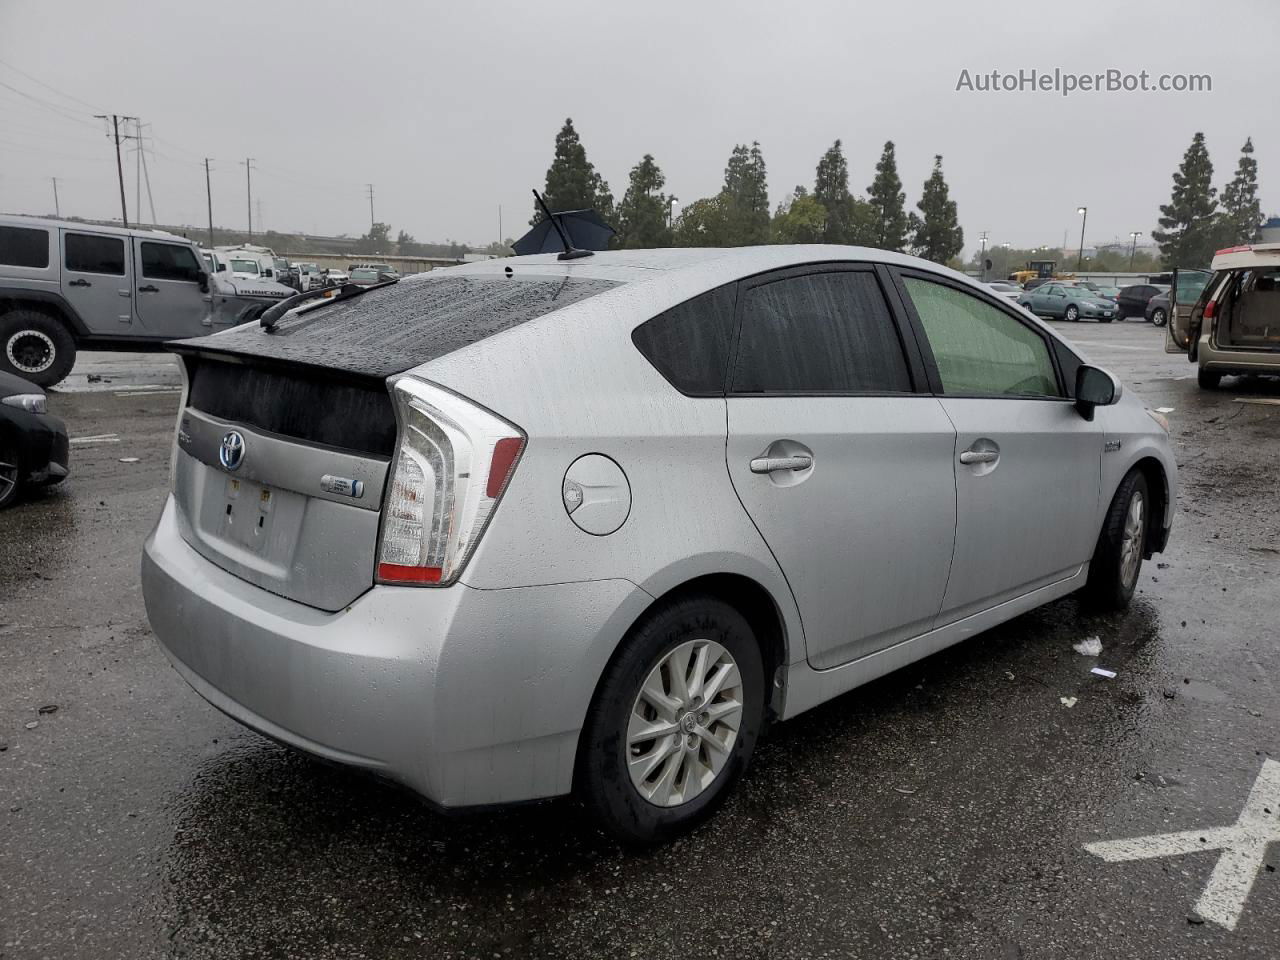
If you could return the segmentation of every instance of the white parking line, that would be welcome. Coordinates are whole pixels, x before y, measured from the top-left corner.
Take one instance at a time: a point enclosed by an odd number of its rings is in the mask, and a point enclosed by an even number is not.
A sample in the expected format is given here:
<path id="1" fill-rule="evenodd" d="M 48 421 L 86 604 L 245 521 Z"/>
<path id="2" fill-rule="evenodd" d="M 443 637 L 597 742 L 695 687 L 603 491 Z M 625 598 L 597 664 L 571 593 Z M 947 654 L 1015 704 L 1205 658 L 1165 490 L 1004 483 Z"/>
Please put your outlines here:
<path id="1" fill-rule="evenodd" d="M 1146 836 L 1123 840 L 1084 844 L 1085 850 L 1109 862 L 1136 860 L 1213 850 L 1222 851 L 1208 883 L 1195 906 L 1195 912 L 1205 919 L 1234 930 L 1242 913 L 1258 873 L 1262 868 L 1268 844 L 1280 840 L 1280 762 L 1266 759 L 1235 825 L 1231 826 Z"/>
<path id="2" fill-rule="evenodd" d="M 133 390 L 114 393 L 118 397 L 130 397 L 162 394 L 181 393 L 181 387 L 159 387 L 153 389 Z"/>
<path id="3" fill-rule="evenodd" d="M 112 443 L 119 442 L 118 434 L 113 433 L 109 434 L 95 435 L 72 438 L 69 441 L 70 444 Z"/>

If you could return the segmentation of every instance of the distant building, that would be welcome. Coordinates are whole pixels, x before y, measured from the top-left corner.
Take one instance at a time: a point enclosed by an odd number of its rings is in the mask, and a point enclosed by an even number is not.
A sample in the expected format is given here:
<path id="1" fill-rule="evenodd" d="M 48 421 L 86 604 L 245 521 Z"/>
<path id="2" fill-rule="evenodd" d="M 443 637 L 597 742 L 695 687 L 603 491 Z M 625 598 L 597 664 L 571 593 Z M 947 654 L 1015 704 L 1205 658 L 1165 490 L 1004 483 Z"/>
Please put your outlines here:
<path id="1" fill-rule="evenodd" d="M 1280 216 L 1273 216 L 1264 222 L 1261 228 L 1261 242 L 1280 242 Z"/>

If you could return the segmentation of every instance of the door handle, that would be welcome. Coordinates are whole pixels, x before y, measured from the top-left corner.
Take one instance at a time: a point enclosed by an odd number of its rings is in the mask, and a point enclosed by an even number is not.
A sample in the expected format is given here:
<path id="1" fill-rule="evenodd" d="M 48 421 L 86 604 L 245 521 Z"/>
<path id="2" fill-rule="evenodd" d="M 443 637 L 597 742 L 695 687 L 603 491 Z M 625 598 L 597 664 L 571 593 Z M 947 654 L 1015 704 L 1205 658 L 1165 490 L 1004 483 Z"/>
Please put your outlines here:
<path id="1" fill-rule="evenodd" d="M 959 459 L 962 464 L 970 465 L 995 462 L 999 456 L 998 451 L 990 450 L 966 450 L 960 454 Z"/>
<path id="2" fill-rule="evenodd" d="M 764 457 L 752 459 L 750 463 L 750 469 L 753 473 L 762 474 L 785 470 L 798 471 L 810 468 L 814 459 L 806 454 L 786 457 Z"/>
<path id="3" fill-rule="evenodd" d="M 79 278 L 69 281 L 68 286 L 73 287 L 89 287 L 92 285 L 89 281 Z"/>
<path id="4" fill-rule="evenodd" d="M 144 286 L 138 287 L 138 292 L 153 293 L 159 292 L 159 288 L 153 285 L 148 284 Z"/>

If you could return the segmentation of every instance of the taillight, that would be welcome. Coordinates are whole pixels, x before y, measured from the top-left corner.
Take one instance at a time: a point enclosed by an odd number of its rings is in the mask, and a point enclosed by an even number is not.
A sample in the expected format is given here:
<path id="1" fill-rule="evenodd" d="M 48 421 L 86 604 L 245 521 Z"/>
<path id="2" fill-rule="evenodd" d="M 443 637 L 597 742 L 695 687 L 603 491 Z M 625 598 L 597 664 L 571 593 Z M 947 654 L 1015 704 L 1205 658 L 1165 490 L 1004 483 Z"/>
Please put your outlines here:
<path id="1" fill-rule="evenodd" d="M 398 421 L 398 443 L 384 500 L 375 578 L 380 582 L 404 585 L 444 585 L 454 582 L 474 550 L 515 469 L 526 441 L 522 430 L 489 411 L 442 388 L 405 375 L 390 384 Z"/>
<path id="2" fill-rule="evenodd" d="M 1216 313 L 1216 301 L 1210 299 L 1206 304 L 1201 316 L 1205 319 L 1212 319 Z"/>

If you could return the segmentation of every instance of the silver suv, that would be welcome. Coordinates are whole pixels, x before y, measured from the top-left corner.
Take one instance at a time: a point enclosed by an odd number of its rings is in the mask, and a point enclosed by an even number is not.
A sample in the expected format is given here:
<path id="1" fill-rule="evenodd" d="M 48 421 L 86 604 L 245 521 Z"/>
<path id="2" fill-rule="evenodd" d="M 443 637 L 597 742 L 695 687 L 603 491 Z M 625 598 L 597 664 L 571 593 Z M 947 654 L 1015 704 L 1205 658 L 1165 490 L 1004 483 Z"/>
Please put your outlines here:
<path id="1" fill-rule="evenodd" d="M 269 329 L 254 325 L 179 345 L 187 382 L 173 459 L 172 492 L 145 547 L 141 574 L 150 623 L 177 670 L 208 701 L 246 725 L 286 744 L 398 780 L 442 807 L 501 804 L 577 791 L 607 830 L 629 841 L 657 841 L 707 816 L 742 774 L 768 718 L 784 719 L 1028 610 L 1082 588 L 1101 607 L 1122 607 L 1133 594 L 1142 560 L 1165 546 L 1174 512 L 1176 471 L 1164 423 L 1026 311 L 956 273 L 910 257 L 852 247 L 614 252 L 566 261 L 547 254 L 450 268 L 294 309 Z"/>
<path id="2" fill-rule="evenodd" d="M 77 348 L 145 350 L 172 339 L 196 336 L 226 327 L 242 319 L 245 306 L 251 302 L 264 310 L 272 301 L 242 300 L 237 293 L 215 296 L 210 293 L 209 277 L 197 246 L 189 239 L 159 231 L 117 228 L 81 222 L 0 216 L 0 369 L 48 388 L 64 379 L 73 367 Z"/>

